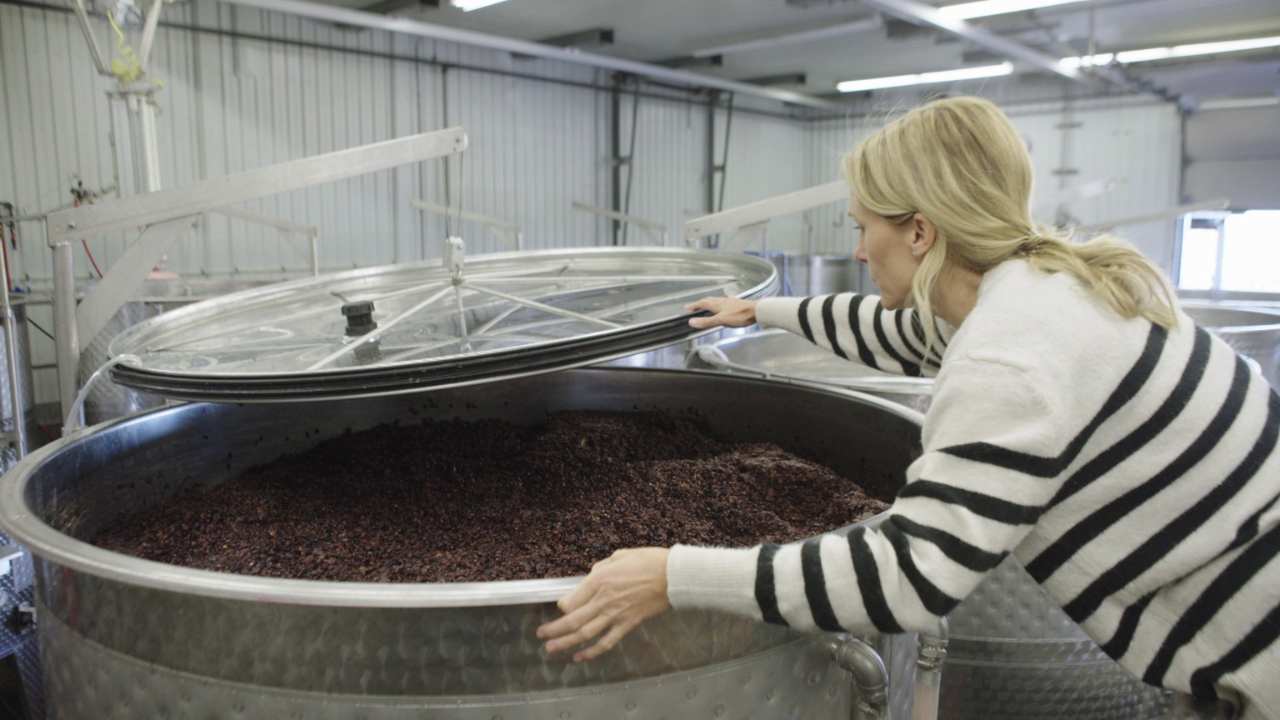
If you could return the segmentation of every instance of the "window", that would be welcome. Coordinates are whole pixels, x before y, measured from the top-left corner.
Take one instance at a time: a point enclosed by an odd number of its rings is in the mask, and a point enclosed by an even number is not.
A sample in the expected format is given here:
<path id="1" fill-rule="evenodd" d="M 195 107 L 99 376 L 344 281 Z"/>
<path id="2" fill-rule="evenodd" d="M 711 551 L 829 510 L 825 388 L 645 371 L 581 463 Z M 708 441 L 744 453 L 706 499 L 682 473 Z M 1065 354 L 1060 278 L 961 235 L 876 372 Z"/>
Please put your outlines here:
<path id="1" fill-rule="evenodd" d="M 1280 294 L 1280 210 L 1251 210 L 1242 212 L 1195 213 L 1183 217 L 1182 225 L 1178 283 L 1179 290 L 1215 295 L 1222 294 Z"/>

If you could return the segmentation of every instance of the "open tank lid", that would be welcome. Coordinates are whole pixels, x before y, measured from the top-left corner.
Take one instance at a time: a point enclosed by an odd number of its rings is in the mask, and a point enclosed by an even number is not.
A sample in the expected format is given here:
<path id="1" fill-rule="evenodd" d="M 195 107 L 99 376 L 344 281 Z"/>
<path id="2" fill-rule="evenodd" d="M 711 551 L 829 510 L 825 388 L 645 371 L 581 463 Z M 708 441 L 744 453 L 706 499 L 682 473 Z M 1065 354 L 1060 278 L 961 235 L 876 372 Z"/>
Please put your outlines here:
<path id="1" fill-rule="evenodd" d="M 464 256 L 460 240 L 450 239 L 443 260 L 348 271 L 238 292 L 174 310 L 126 330 L 110 343 L 110 355 L 119 359 L 112 376 L 120 384 L 174 398 L 229 402 L 265 402 L 379 395 L 479 383 L 585 365 L 648 350 L 696 336 L 683 305 L 710 294 L 753 298 L 773 294 L 778 283 L 773 265 L 765 259 L 678 248 L 586 248 Z"/>

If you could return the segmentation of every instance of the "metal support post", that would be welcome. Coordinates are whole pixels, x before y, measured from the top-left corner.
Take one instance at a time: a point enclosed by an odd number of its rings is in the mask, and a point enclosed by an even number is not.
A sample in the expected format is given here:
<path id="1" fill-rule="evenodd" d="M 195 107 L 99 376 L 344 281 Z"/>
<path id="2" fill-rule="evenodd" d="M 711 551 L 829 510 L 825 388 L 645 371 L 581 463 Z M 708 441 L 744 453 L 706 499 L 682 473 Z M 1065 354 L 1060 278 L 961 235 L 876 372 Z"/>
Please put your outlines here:
<path id="1" fill-rule="evenodd" d="M 94 34 L 85 5 L 83 0 L 73 0 L 73 9 L 78 19 L 79 24 L 89 46 L 94 63 L 99 74 L 106 76 L 112 75 L 109 66 Z"/>
<path id="2" fill-rule="evenodd" d="M 80 352 L 80 347 L 76 316 L 76 292 L 73 249 L 69 240 L 53 241 L 59 234 L 54 231 L 54 224 L 50 222 L 48 231 L 53 242 L 53 312 L 58 381 L 63 416 L 70 414 L 77 394 L 77 377 Z"/>
<path id="3" fill-rule="evenodd" d="M 620 144 L 621 128 L 621 98 L 620 81 L 615 74 L 610 99 L 610 207 L 614 212 L 621 212 L 621 185 L 622 181 L 620 156 L 621 152 Z M 621 224 L 615 220 L 611 225 L 611 245 L 618 246 L 620 238 Z"/>
<path id="4" fill-rule="evenodd" d="M 144 192 L 153 192 L 161 188 L 158 146 L 156 131 L 155 107 L 151 91 L 131 91 L 121 92 L 129 113 L 131 143 L 134 154 L 135 187 Z"/>
<path id="5" fill-rule="evenodd" d="M 12 309 L 8 279 L 9 269 L 6 262 L 4 277 L 0 279 L 0 284 L 3 284 L 3 310 L 6 329 L 5 338 L 9 393 L 16 441 L 16 454 L 19 459 L 25 456 L 29 446 L 26 430 L 26 411 L 20 396 L 20 388 L 18 380 L 19 368 L 17 353 L 17 323 Z"/>

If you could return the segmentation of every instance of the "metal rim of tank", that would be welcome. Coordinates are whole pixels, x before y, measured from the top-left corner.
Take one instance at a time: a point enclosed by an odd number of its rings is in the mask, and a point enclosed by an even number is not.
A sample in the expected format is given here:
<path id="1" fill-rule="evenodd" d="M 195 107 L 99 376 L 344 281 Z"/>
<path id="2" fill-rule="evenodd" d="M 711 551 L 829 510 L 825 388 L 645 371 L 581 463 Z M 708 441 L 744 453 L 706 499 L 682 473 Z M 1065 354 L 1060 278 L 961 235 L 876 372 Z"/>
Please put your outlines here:
<path id="1" fill-rule="evenodd" d="M 29 509 L 25 498 L 28 484 L 46 462 L 64 450 L 105 432 L 127 432 L 131 426 L 155 421 L 197 406 L 187 404 L 125 417 L 80 430 L 29 455 L 0 481 L 0 526 L 35 555 L 59 565 L 115 581 L 162 590 L 220 598 L 285 604 L 352 607 L 417 608 L 479 607 L 555 602 L 575 586 L 581 577 L 469 583 L 363 583 L 285 579 L 213 572 L 149 561 L 103 549 L 73 538 L 47 524 Z M 734 382 L 784 385 L 866 404 L 920 426 L 924 415 L 907 407 L 868 394 L 814 383 L 773 381 L 754 377 L 735 377 Z M 719 372 L 671 369 L 595 368 L 592 372 L 643 372 L 697 375 L 720 379 L 729 377 Z M 879 515 L 863 522 L 878 522 Z"/>
<path id="2" fill-rule="evenodd" d="M 1280 310 L 1264 307 L 1254 307 L 1209 301 L 1183 300 L 1179 302 L 1184 310 L 1203 311 L 1244 316 L 1255 316 L 1256 320 L 1248 324 L 1205 324 L 1205 327 L 1212 329 L 1216 333 L 1233 335 L 1266 332 L 1274 332 L 1280 330 Z M 1271 318 L 1271 322 L 1256 322 L 1264 317 Z"/>
<path id="3" fill-rule="evenodd" d="M 702 360 L 719 368 L 745 373 L 767 379 L 778 379 L 791 383 L 819 385 L 829 387 L 837 387 L 857 392 L 874 393 L 888 393 L 904 395 L 932 395 L 935 381 L 931 378 L 921 378 L 891 375 L 887 374 L 883 377 L 866 377 L 842 379 L 838 382 L 829 380 L 817 380 L 800 375 L 765 370 L 733 361 L 724 353 L 724 349 L 751 342 L 758 342 L 763 338 L 791 335 L 790 331 L 777 328 L 771 328 L 752 333 L 733 336 L 699 346 L 697 351 Z"/>

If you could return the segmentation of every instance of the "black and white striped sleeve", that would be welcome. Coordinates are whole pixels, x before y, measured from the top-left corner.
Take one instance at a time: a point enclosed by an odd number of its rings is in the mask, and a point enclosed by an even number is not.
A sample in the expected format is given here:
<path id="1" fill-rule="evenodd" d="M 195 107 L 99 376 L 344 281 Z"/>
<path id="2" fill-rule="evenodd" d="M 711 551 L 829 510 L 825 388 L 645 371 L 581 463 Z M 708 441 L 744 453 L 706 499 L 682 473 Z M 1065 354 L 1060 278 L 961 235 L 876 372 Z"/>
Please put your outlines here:
<path id="1" fill-rule="evenodd" d="M 907 480 L 883 523 L 873 528 L 859 527 L 847 536 L 832 533 L 802 542 L 737 550 L 676 545 L 668 559 L 668 593 L 672 606 L 717 609 L 803 629 L 895 632 L 932 630 L 1030 531 L 1060 485 L 1049 465 L 1059 443 L 1058 412 L 1050 398 L 1040 392 L 1022 369 L 966 359 L 950 362 L 942 374 L 925 430 L 924 453 L 907 470 Z"/>
<path id="2" fill-rule="evenodd" d="M 758 322 L 764 326 L 782 328 L 800 335 L 843 358 L 886 372 L 911 376 L 934 376 L 939 368 L 946 339 L 941 332 L 934 348 L 927 348 L 926 337 L 919 315 L 912 309 L 886 310 L 877 296 L 852 293 L 839 293 L 803 298 L 784 297 L 763 299 L 758 303 L 756 313 Z"/>

